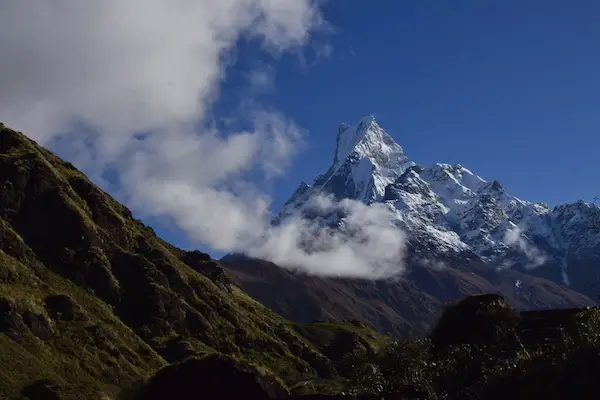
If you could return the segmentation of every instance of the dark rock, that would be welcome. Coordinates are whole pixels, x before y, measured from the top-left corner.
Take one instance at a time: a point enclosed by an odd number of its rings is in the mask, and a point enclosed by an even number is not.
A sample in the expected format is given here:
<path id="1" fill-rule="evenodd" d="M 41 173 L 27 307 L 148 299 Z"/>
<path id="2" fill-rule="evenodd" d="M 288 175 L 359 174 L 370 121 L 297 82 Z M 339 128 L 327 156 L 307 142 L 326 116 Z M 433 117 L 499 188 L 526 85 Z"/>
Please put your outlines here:
<path id="1" fill-rule="evenodd" d="M 105 352 L 111 356 L 116 358 L 120 357 L 121 353 L 120 351 L 113 343 L 117 342 L 114 337 L 110 337 L 104 332 L 100 326 L 96 325 L 92 325 L 84 328 L 87 334 L 93 341 L 95 346 L 99 349 Z"/>
<path id="2" fill-rule="evenodd" d="M 6 334 L 14 340 L 19 342 L 21 335 L 28 329 L 21 316 L 18 312 L 15 304 L 11 301 L 4 298 L 0 298 L 0 331 Z"/>
<path id="3" fill-rule="evenodd" d="M 211 259 L 210 255 L 196 251 L 185 252 L 180 258 L 183 262 L 196 271 L 206 276 L 221 286 L 226 286 L 232 283 L 225 273 L 224 269 L 217 263 Z"/>
<path id="4" fill-rule="evenodd" d="M 192 264 L 198 264 L 206 262 L 210 262 L 212 260 L 209 254 L 203 253 L 197 250 L 193 250 L 195 251 L 190 251 L 186 252 L 181 256 L 181 260 L 185 263 L 189 265 Z"/>
<path id="5" fill-rule="evenodd" d="M 363 322 L 356 319 L 351 319 L 347 321 L 350 324 L 356 327 L 363 328 L 370 328 L 367 324 Z"/>
<path id="6" fill-rule="evenodd" d="M 33 334 L 42 340 L 47 340 L 51 338 L 54 333 L 49 321 L 45 316 L 32 313 L 28 311 L 23 314 L 24 322 Z"/>
<path id="7" fill-rule="evenodd" d="M 61 275 L 70 279 L 75 277 L 78 272 L 77 265 L 73 262 L 81 248 L 85 248 L 97 241 L 92 228 L 87 224 L 83 215 L 73 204 L 68 190 L 51 186 L 53 182 L 47 182 L 37 178 L 38 174 L 48 174 L 44 170 L 44 166 L 35 164 L 28 178 L 23 184 L 26 188 L 23 198 L 19 205 L 20 211 L 14 220 L 13 225 L 23 239 L 34 251 L 42 262 L 53 269 Z M 56 230 L 60 228 L 60 235 Z M 27 178 L 23 173 L 22 177 Z"/>
<path id="8" fill-rule="evenodd" d="M 117 304 L 120 300 L 120 295 L 118 283 L 107 266 L 100 263 L 90 263 L 87 271 L 86 280 L 88 286 L 102 299 L 110 304 Z"/>
<path id="9" fill-rule="evenodd" d="M 61 400 L 65 398 L 63 396 L 64 390 L 59 384 L 50 380 L 39 380 L 23 388 L 22 393 L 23 396 L 32 400 Z"/>
<path id="10" fill-rule="evenodd" d="M 188 307 L 177 295 L 168 290 L 168 281 L 165 275 L 157 269 L 155 265 L 142 256 L 124 252 L 120 252 L 113 255 L 110 260 L 112 267 L 112 272 L 120 284 L 120 303 L 116 305 L 115 310 L 117 315 L 137 332 L 143 333 L 139 330 L 143 328 L 151 330 L 142 334 L 146 337 L 153 336 L 164 336 L 169 335 L 171 331 L 185 325 L 185 311 Z"/>
<path id="11" fill-rule="evenodd" d="M 438 349 L 453 345 L 465 344 L 486 345 L 494 343 L 508 336 L 517 325 L 520 317 L 505 301 L 503 297 L 497 294 L 482 294 L 469 296 L 447 307 L 441 317 L 432 334 L 432 343 Z"/>
<path id="12" fill-rule="evenodd" d="M 183 340 L 180 338 L 176 338 L 166 342 L 163 347 L 155 349 L 165 360 L 166 360 L 170 363 L 181 361 L 193 356 L 199 355 L 198 351 L 195 350 L 193 345 L 189 341 Z"/>
<path id="13" fill-rule="evenodd" d="M 61 295 L 56 295 L 48 296 L 45 300 L 45 306 L 51 317 L 60 320 L 69 321 L 74 320 L 79 313 L 79 308 L 69 296 L 60 294 Z"/>
<path id="14" fill-rule="evenodd" d="M 196 311 L 191 309 L 187 311 L 185 318 L 190 333 L 197 335 L 204 333 L 211 328 L 210 324 L 206 319 L 206 318 Z"/>
<path id="15" fill-rule="evenodd" d="M 338 331 L 330 344 L 323 350 L 323 354 L 332 360 L 338 360 L 345 356 L 345 355 L 354 353 L 358 351 L 364 351 L 368 349 L 364 344 L 360 337 L 357 333 L 348 331 Z"/>
<path id="16" fill-rule="evenodd" d="M 0 135 L 2 136 L 2 140 L 0 142 L 0 153 L 8 153 L 11 149 L 15 148 L 19 148 L 23 144 L 19 139 L 19 135 L 4 126 L 4 125 L 0 124 Z"/>
<path id="17" fill-rule="evenodd" d="M 152 377 L 141 395 L 139 400 L 152 400 L 175 399 L 181 400 L 198 398 L 216 400 L 245 399 L 264 400 L 280 398 L 288 395 L 287 389 L 273 377 L 263 375 L 255 368 L 229 357 L 215 354 L 200 358 L 196 357 L 190 358 L 180 363 L 165 367 Z"/>

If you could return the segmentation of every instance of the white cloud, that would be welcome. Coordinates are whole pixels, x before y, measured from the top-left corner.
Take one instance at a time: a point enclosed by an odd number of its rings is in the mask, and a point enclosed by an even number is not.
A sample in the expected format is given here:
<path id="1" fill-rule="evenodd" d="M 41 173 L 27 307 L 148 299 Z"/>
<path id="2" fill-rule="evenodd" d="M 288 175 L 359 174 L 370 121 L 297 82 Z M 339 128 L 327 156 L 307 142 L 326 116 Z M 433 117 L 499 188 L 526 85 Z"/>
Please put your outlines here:
<path id="1" fill-rule="evenodd" d="M 388 275 L 397 269 L 398 255 L 402 253 L 403 236 L 390 227 L 386 210 L 350 202 L 324 204 L 330 208 L 340 207 L 347 215 L 348 235 L 318 228 L 308 221 L 295 220 L 279 227 L 270 227 L 270 200 L 267 194 L 259 192 L 246 176 L 257 171 L 267 178 L 282 175 L 303 142 L 303 131 L 283 115 L 257 107 L 251 99 L 241 99 L 250 128 L 245 131 L 222 132 L 214 128 L 197 128 L 211 125 L 207 118 L 216 99 L 232 52 L 240 36 L 258 38 L 266 50 L 274 54 L 289 50 L 295 51 L 308 42 L 311 33 L 324 25 L 316 3 L 310 0 L 57 0 L 20 0 L 0 2 L 0 119 L 7 125 L 23 131 L 44 145 L 61 146 L 61 153 L 70 152 L 72 160 L 98 181 L 107 168 L 117 172 L 120 185 L 118 189 L 130 207 L 150 215 L 170 217 L 193 239 L 222 251 L 243 251 L 315 273 L 327 273 L 357 276 Z M 256 71 L 249 84 L 264 88 L 273 83 L 272 72 Z M 322 246 L 320 251 L 307 252 L 301 244 L 307 237 Z M 331 47 L 324 47 L 325 54 L 331 54 Z"/>
<path id="2" fill-rule="evenodd" d="M 256 257 L 269 259 L 275 262 L 302 269 L 310 273 L 323 275 L 356 277 L 387 278 L 404 272 L 403 259 L 405 252 L 405 235 L 393 225 L 394 219 L 389 210 L 382 204 L 367 206 L 360 202 L 346 199 L 339 202 L 333 201 L 330 197 L 316 196 L 306 207 L 319 212 L 315 213 L 324 216 L 335 214 L 343 215 L 342 225 L 329 228 L 323 228 L 322 220 L 318 218 L 312 221 L 296 216 L 275 227 L 267 227 L 263 240 L 250 249 L 250 254 Z"/>
<path id="3" fill-rule="evenodd" d="M 529 262 L 530 263 L 524 267 L 527 269 L 531 269 L 539 267 L 547 261 L 547 256 L 541 251 L 529 242 L 525 235 L 524 236 L 523 231 L 520 227 L 516 226 L 506 231 L 504 238 L 505 243 L 516 248 L 519 251 L 526 257 Z"/>
<path id="4" fill-rule="evenodd" d="M 26 131 L 40 139 L 62 130 L 74 120 L 82 120 L 107 135 L 113 136 L 111 146 L 121 147 L 133 132 L 144 132 L 201 117 L 215 94 L 222 75 L 222 56 L 233 47 L 240 34 L 259 36 L 270 50 L 277 51 L 304 44 L 311 30 L 321 22 L 318 10 L 307 0 L 128 0 L 95 0 L 84 2 L 73 0 L 42 1 L 25 0 L 0 3 L 0 49 L 2 56 L 0 75 L 0 108 L 5 123 Z"/>

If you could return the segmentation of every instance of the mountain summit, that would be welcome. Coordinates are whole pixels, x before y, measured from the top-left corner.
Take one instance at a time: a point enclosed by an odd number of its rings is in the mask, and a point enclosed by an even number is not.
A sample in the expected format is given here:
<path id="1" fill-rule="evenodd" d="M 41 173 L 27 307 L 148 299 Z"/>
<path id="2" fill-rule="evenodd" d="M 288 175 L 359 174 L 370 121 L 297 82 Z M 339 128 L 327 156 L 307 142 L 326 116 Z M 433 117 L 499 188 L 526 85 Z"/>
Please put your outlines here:
<path id="1" fill-rule="evenodd" d="M 398 267 L 406 267 L 402 279 L 379 280 L 330 278 L 307 276 L 262 260 L 229 256 L 221 259 L 229 277 L 253 297 L 282 315 L 298 321 L 355 319 L 384 331 L 399 335 L 425 335 L 445 303 L 473 293 L 500 293 L 515 307 L 522 309 L 539 309 L 589 306 L 594 304 L 595 288 L 588 285 L 596 280 L 600 237 L 600 207 L 580 201 L 551 209 L 545 204 L 528 202 L 511 195 L 498 181 L 487 181 L 460 164 L 436 164 L 425 167 L 407 159 L 401 146 L 370 116 L 351 126 L 344 124 L 339 127 L 332 165 L 309 185 L 303 181 L 274 221 L 280 223 L 299 214 L 331 229 L 345 230 L 348 224 L 343 213 L 313 212 L 314 196 L 329 195 L 339 200 L 348 199 L 362 202 L 371 207 L 383 205 L 389 212 L 390 222 L 407 234 L 405 260 L 398 260 Z"/>
<path id="2" fill-rule="evenodd" d="M 327 171 L 316 178 L 311 187 L 303 181 L 290 199 L 279 213 L 278 220 L 282 219 L 297 211 L 312 196 L 318 193 L 323 193 L 332 195 L 339 200 L 347 198 L 360 201 L 369 204 L 383 199 L 386 187 L 393 183 L 409 168 L 416 165 L 405 156 L 403 149 L 385 130 L 380 127 L 372 116 L 362 118 L 356 125 L 341 124 L 339 128 L 336 143 L 336 148 L 332 164 Z"/>
<path id="3" fill-rule="evenodd" d="M 359 199 L 367 202 L 383 198 L 386 186 L 394 182 L 406 169 L 415 164 L 407 159 L 401 146 L 384 130 L 378 125 L 374 118 L 369 116 L 364 118 L 355 126 L 341 125 L 338 133 L 333 164 L 323 180 L 323 186 L 327 180 L 337 174 L 350 172 L 351 181 L 347 182 L 354 185 L 355 199 Z"/>
<path id="4" fill-rule="evenodd" d="M 598 206 L 580 201 L 551 209 L 546 204 L 524 201 L 508 193 L 499 181 L 487 181 L 459 164 L 436 164 L 432 166 L 423 166 L 407 159 L 401 146 L 369 115 L 353 125 L 342 124 L 338 130 L 336 150 L 332 164 L 325 173 L 317 176 L 311 186 L 303 182 L 279 213 L 278 221 L 301 211 L 312 196 L 319 194 L 333 195 L 337 199 L 354 199 L 366 204 L 383 203 L 393 212 L 394 225 L 408 233 L 412 248 L 431 254 L 474 255 L 490 267 L 501 268 L 516 267 L 527 270 L 535 269 L 538 273 L 564 284 L 573 284 L 585 293 L 584 286 L 600 277 L 591 266 L 600 263 L 600 210 Z"/>

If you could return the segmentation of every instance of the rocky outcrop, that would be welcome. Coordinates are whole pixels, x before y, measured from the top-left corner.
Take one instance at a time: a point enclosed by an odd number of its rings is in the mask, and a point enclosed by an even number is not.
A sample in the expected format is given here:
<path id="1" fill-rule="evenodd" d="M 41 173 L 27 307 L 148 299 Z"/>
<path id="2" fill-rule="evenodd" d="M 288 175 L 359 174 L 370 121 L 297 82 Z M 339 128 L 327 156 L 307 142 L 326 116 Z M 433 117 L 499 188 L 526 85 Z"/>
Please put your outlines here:
<path id="1" fill-rule="evenodd" d="M 442 314 L 432 333 L 431 338 L 434 348 L 443 349 L 453 345 L 467 344 L 482 345 L 492 345 L 508 338 L 512 339 L 513 329 L 518 325 L 520 317 L 505 301 L 502 296 L 495 294 L 483 294 L 470 296 L 447 307 Z"/>
<path id="2" fill-rule="evenodd" d="M 196 251 L 186 251 L 179 257 L 183 262 L 196 271 L 210 278 L 214 282 L 222 287 L 227 287 L 231 282 L 222 267 L 207 254 Z"/>
<path id="3" fill-rule="evenodd" d="M 202 398 L 214 400 L 248 399 L 259 400 L 279 399 L 288 396 L 288 391 L 285 387 L 276 377 L 249 364 L 243 363 L 232 358 L 219 355 L 209 355 L 204 357 L 193 357 L 181 362 L 167 367 L 157 373 L 150 381 L 140 396 L 140 400 L 161 400 L 170 398 L 183 400 L 188 399 Z"/>

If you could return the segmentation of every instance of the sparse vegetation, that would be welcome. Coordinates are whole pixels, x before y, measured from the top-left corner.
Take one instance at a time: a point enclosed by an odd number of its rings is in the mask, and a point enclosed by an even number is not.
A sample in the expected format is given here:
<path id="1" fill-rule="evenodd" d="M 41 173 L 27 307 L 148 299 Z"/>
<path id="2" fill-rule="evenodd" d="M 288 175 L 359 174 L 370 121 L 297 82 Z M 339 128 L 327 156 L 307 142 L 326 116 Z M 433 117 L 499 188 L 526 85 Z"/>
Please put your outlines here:
<path id="1" fill-rule="evenodd" d="M 600 368 L 600 310 L 592 309 L 585 311 L 573 310 L 569 319 L 564 319 L 566 327 L 555 326 L 562 335 L 561 341 L 550 344 L 544 342 L 549 332 L 539 329 L 536 336 L 524 342 L 519 339 L 519 326 L 505 323 L 514 320 L 502 302 L 483 302 L 482 307 L 473 307 L 474 313 L 456 314 L 456 309 L 472 302 L 475 298 L 468 298 L 449 308 L 440 320 L 436 332 L 447 329 L 443 326 L 454 322 L 456 330 L 476 330 L 470 333 L 472 342 L 464 343 L 463 337 L 454 337 L 454 341 L 448 339 L 443 350 L 436 348 L 432 339 L 416 340 L 394 340 L 380 352 L 374 354 L 358 353 L 346 360 L 348 367 L 344 375 L 347 383 L 346 391 L 352 395 L 378 394 L 385 397 L 385 393 L 405 394 L 407 398 L 432 399 L 499 399 L 514 398 L 519 399 L 542 398 L 546 399 L 595 398 L 600 385 L 594 375 Z M 544 313 L 552 319 L 553 314 L 566 312 L 549 310 Z M 481 323 L 481 312 L 485 308 L 487 322 Z"/>
<path id="2" fill-rule="evenodd" d="M 31 390 L 60 392 L 61 398 L 98 398 L 102 393 L 114 397 L 124 388 L 128 390 L 139 385 L 168 363 L 176 363 L 188 357 L 210 354 L 226 354 L 270 371 L 288 384 L 323 378 L 333 380 L 336 375 L 331 360 L 322 353 L 323 342 L 313 343 L 302 335 L 293 324 L 269 310 L 229 283 L 220 267 L 205 254 L 178 250 L 155 236 L 153 231 L 134 219 L 128 210 L 90 182 L 80 172 L 17 132 L 0 127 L 0 158 L 0 310 L 2 317 L 0 328 L 0 362 L 8 367 L 1 370 L 0 398 L 17 398 L 23 389 L 38 382 Z"/>
<path id="3" fill-rule="evenodd" d="M 496 296 L 470 297 L 446 309 L 430 339 L 394 340 L 357 322 L 296 324 L 284 319 L 233 286 L 218 264 L 200 252 L 185 252 L 166 243 L 133 217 L 128 210 L 88 181 L 81 173 L 25 137 L 0 125 L 0 346 L 0 398 L 59 399 L 151 399 L 157 393 L 184 393 L 182 386 L 169 390 L 171 384 L 182 385 L 203 396 L 203 382 L 217 382 L 213 388 L 226 385 L 208 372 L 217 367 L 238 390 L 281 396 L 315 393 L 355 396 L 380 395 L 391 392 L 410 398 L 436 399 L 591 398 L 600 388 L 593 374 L 600 369 L 600 312 L 596 309 L 575 313 L 560 312 L 560 342 L 546 343 L 533 325 L 525 337 L 527 321 Z"/>

